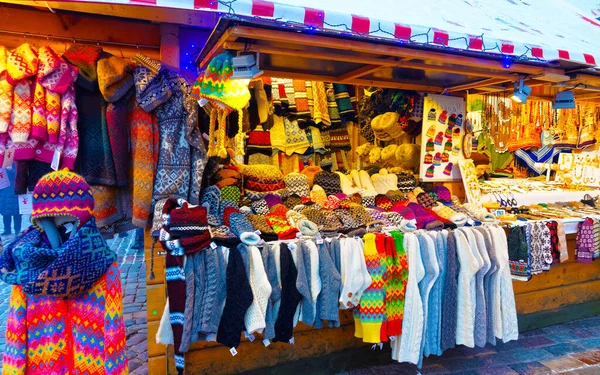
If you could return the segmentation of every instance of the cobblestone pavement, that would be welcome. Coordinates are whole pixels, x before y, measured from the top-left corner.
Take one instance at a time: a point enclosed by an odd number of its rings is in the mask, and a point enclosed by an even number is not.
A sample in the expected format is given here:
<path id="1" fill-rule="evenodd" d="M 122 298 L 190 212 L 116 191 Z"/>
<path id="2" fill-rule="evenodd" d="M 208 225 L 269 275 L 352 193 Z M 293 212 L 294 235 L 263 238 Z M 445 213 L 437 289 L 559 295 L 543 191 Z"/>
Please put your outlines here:
<path id="1" fill-rule="evenodd" d="M 129 360 L 130 375 L 148 375 L 147 362 L 147 337 L 145 267 L 143 248 L 138 250 L 131 249 L 135 237 L 133 230 L 125 237 L 108 241 L 109 245 L 117 254 L 122 278 L 124 315 L 127 338 L 127 352 Z M 6 321 L 6 314 L 8 309 L 11 286 L 0 282 L 0 352 L 4 353 Z M 2 239 L 5 246 L 14 236 L 10 236 Z M 27 220 L 23 218 L 23 229 L 28 226 Z M 0 369 L 2 362 L 2 358 L 0 354 Z M 1 222 L 0 227 L 3 231 Z"/>
<path id="2" fill-rule="evenodd" d="M 600 316 L 588 318 L 521 333 L 518 341 L 512 341 L 506 344 L 499 343 L 495 346 L 471 349 L 463 346 L 447 351 L 440 357 L 433 356 L 425 359 L 420 374 L 501 375 L 542 375 L 551 374 L 600 375 Z M 377 374 L 414 375 L 418 373 L 415 366 L 404 364 L 389 364 L 351 371 L 339 375 L 373 375 Z"/>

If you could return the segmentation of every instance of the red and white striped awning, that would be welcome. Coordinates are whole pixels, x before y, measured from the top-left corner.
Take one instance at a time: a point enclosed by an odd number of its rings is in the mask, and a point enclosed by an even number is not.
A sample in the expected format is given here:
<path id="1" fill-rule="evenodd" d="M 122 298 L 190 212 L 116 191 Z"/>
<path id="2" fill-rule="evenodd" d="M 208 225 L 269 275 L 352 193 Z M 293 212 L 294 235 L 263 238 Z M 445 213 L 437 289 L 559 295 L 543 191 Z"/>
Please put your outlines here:
<path id="1" fill-rule="evenodd" d="M 596 66 L 600 60 L 600 3 L 596 0 L 404 0 L 278 0 L 276 2 L 261 0 L 85 0 L 95 2 L 153 6 L 216 12 L 245 17 L 255 17 L 278 21 L 302 24 L 309 28 L 346 32 L 369 37 L 392 39 L 415 44 L 430 44 L 451 49 L 475 51 L 546 61 L 564 59 Z"/>

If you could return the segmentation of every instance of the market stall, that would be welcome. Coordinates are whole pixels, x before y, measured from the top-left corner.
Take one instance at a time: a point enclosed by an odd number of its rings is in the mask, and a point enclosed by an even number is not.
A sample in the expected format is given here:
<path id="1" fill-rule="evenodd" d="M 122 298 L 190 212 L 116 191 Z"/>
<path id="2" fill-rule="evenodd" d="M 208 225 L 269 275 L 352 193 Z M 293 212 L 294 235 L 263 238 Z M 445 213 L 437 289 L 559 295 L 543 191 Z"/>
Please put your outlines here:
<path id="1" fill-rule="evenodd" d="M 99 62 L 112 54 L 111 67 L 123 68 L 116 82 L 135 81 L 129 100 L 141 107 L 128 135 L 110 136 L 119 126 L 107 126 L 110 148 L 94 154 L 88 138 L 81 141 L 78 163 L 87 158 L 91 169 L 75 167 L 91 183 L 97 203 L 95 213 L 106 237 L 135 226 L 146 227 L 149 373 L 234 373 L 283 364 L 383 342 L 390 344 L 394 361 L 420 363 L 424 355 L 438 355 L 454 345 L 477 346 L 516 339 L 519 330 L 527 330 L 600 312 L 600 263 L 593 260 L 600 249 L 593 232 L 598 223 L 593 180 L 581 181 L 582 175 L 594 177 L 598 157 L 580 158 L 575 150 L 594 146 L 597 134 L 584 130 L 598 123 L 600 74 L 593 42 L 599 35 L 594 13 L 558 0 L 546 19 L 528 18 L 543 6 L 520 3 L 494 4 L 500 17 L 488 18 L 485 5 L 457 3 L 455 11 L 468 18 L 457 23 L 438 16 L 447 5 L 432 0 L 429 8 L 415 6 L 402 13 L 373 9 L 362 15 L 341 14 L 333 3 L 323 10 L 265 1 L 232 1 L 170 2 L 168 11 L 158 2 L 149 6 L 47 1 L 49 9 L 77 12 L 61 18 L 74 27 L 65 32 L 48 11 L 13 8 L 14 16 L 0 32 L 0 44 L 12 50 L 35 39 L 36 48 L 52 48 L 85 73 L 87 67 L 74 51 L 73 44 L 96 50 Z M 465 292 L 465 283 L 452 289 L 454 274 L 443 279 L 441 271 L 459 263 L 463 268 L 476 257 L 480 278 L 470 304 L 442 308 L 441 294 L 451 290 Z M 444 335 L 440 324 L 445 314 L 485 314 L 484 306 L 491 307 L 487 327 L 473 325 Z M 383 287 L 406 296 L 404 323 L 393 327 L 393 316 L 370 310 L 394 305 L 378 294 Z M 339 252 L 363 258 L 356 264 L 331 262 L 339 284 L 313 269 L 326 249 L 333 254 Z M 296 305 L 289 301 L 286 330 L 272 321 L 284 318 L 269 303 L 275 289 L 288 298 L 298 292 Z M 302 272 L 298 258 L 306 247 L 303 273 L 309 288 L 293 281 L 284 292 L 281 266 Z M 114 183 L 94 178 L 93 161 L 100 155 L 112 163 Z M 209 286 L 189 281 L 190 270 L 204 273 L 222 302 L 206 303 Z M 354 266 L 372 281 L 385 274 L 382 284 L 368 282 L 363 289 L 345 278 Z M 571 93 L 577 109 L 551 107 L 559 92 Z M 175 24 L 214 28 L 211 35 L 190 33 L 182 50 L 184 28 Z M 317 315 L 326 293 L 334 294 L 332 315 Z M 495 269 L 498 302 L 483 302 Z M 490 169 L 484 173 L 510 178 L 478 182 L 477 163 Z M 408 335 L 419 327 L 425 337 L 417 344 Z M 91 32 L 76 27 L 89 19 L 98 24 Z M 574 236 L 578 229 L 592 232 L 592 241 Z M 134 183 L 119 184 L 119 176 L 135 175 Z M 208 313 L 206 328 L 196 328 L 196 320 Z M 38 20 L 46 17 L 50 32 L 39 30 Z M 414 278 L 421 266 L 428 288 Z M 559 148 L 560 140 L 572 137 L 574 127 L 576 141 Z M 234 283 L 226 289 L 207 274 Z M 506 98 L 514 95 L 530 103 L 519 105 Z M 112 107 L 122 98 L 103 97 Z M 97 19 L 84 13 L 120 16 Z M 444 255 L 469 248 L 455 259 Z M 530 240 L 547 234 L 548 244 Z M 250 288 L 254 301 L 238 293 Z M 555 141 L 543 143 L 542 131 Z M 247 314 L 262 316 L 256 324 Z M 117 154 L 131 145 L 131 154 Z M 429 324 L 441 330 L 426 333 Z M 147 91 L 147 80 L 158 85 Z M 41 160 L 52 170 L 53 160 Z"/>

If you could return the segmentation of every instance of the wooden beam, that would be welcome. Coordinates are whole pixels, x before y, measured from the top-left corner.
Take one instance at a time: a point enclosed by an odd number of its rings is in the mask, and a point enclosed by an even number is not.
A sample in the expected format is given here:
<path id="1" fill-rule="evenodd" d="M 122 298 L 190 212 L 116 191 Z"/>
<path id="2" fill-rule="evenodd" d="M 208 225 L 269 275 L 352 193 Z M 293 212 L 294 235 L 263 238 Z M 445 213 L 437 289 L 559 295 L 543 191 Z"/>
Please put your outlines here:
<path id="1" fill-rule="evenodd" d="M 494 85 L 505 82 L 507 81 L 505 79 L 491 78 L 487 79 L 480 80 L 473 82 L 469 82 L 458 84 L 450 85 L 444 87 L 444 92 L 452 92 L 461 91 L 492 85 Z"/>
<path id="2" fill-rule="evenodd" d="M 378 58 L 361 55 L 348 55 L 336 53 L 316 51 L 308 51 L 298 48 L 299 49 L 289 48 L 278 48 L 267 45 L 248 44 L 237 42 L 226 41 L 223 45 L 224 49 L 236 50 L 241 51 L 245 50 L 251 52 L 258 52 L 266 54 L 278 55 L 296 57 L 300 56 L 307 57 L 314 59 L 326 60 L 353 63 L 386 66 L 395 66 L 399 63 L 400 59 L 396 58 L 392 59 Z"/>
<path id="3" fill-rule="evenodd" d="M 592 92 L 594 93 L 579 94 L 575 95 L 575 99 L 578 100 L 584 100 L 589 99 L 600 98 L 600 92 Z"/>
<path id="4" fill-rule="evenodd" d="M 213 46 L 207 54 L 205 54 L 203 60 L 201 60 L 199 64 L 197 64 L 199 68 L 204 69 L 217 54 L 217 52 L 224 48 L 223 47 L 224 43 L 230 38 L 233 32 L 233 28 L 229 28 L 224 31 L 217 42 Z M 209 39 L 210 41 L 210 36 Z"/>
<path id="5" fill-rule="evenodd" d="M 384 68 L 383 66 L 379 65 L 366 65 L 364 66 L 341 75 L 336 78 L 340 82 L 345 82 L 348 80 L 364 76 L 368 74 L 372 73 Z"/>
<path id="6" fill-rule="evenodd" d="M 173 24 L 160 24 L 161 39 L 160 54 L 162 63 L 176 70 L 179 70 L 180 64 L 179 37 L 179 25 Z"/>
<path id="7" fill-rule="evenodd" d="M 233 36 L 291 44 L 296 44 L 352 51 L 359 53 L 385 55 L 397 57 L 436 61 L 440 62 L 472 67 L 494 69 L 502 69 L 502 64 L 500 60 L 487 59 L 456 55 L 449 53 L 442 53 L 374 43 L 351 40 L 343 40 L 330 37 L 274 30 L 268 30 L 254 27 L 234 26 Z M 545 72 L 564 74 L 564 70 L 516 63 L 505 69 L 505 71 L 529 74 L 541 74 Z"/>
<path id="8" fill-rule="evenodd" d="M 12 0 L 0 0 L 1 3 L 13 4 L 17 5 L 34 7 L 40 9 L 49 10 L 48 7 L 54 10 L 59 10 L 86 13 L 107 16 L 128 18 L 149 21 L 159 23 L 168 23 L 192 26 L 208 29 L 213 29 L 220 15 L 215 12 L 204 12 L 195 10 L 173 9 L 166 10 L 159 7 L 130 5 L 110 4 L 105 4 L 86 2 L 56 1 L 34 1 Z"/>
<path id="9" fill-rule="evenodd" d="M 427 64 L 415 62 L 402 61 L 396 66 L 400 67 L 421 70 L 443 72 L 476 76 L 494 78 L 502 78 L 515 80 L 519 79 L 519 75 L 511 72 L 493 71 L 484 70 L 475 68 L 450 66 Z"/>
<path id="10" fill-rule="evenodd" d="M 344 83 L 364 86 L 376 86 L 384 88 L 394 88 L 408 90 L 432 92 L 433 93 L 442 92 L 442 88 L 437 86 L 425 85 L 412 82 L 402 81 L 385 81 L 361 79 L 351 79 L 344 82 Z M 308 80 L 331 82 L 339 82 L 337 76 L 318 75 L 307 73 L 283 71 L 268 69 L 263 69 L 265 76 L 293 79 Z"/>

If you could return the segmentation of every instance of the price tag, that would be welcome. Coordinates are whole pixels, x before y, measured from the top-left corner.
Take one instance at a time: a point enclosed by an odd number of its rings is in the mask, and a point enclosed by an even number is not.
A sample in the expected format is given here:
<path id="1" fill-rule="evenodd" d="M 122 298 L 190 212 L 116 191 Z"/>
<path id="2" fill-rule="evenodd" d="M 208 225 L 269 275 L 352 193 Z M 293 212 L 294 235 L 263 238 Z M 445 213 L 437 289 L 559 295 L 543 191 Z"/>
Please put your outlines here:
<path id="1" fill-rule="evenodd" d="M 25 215 L 33 213 L 32 212 L 32 195 L 30 194 L 22 194 L 24 195 L 19 195 L 18 199 L 19 205 L 19 211 L 21 215 Z"/>
<path id="2" fill-rule="evenodd" d="M 323 239 L 319 238 L 316 240 L 316 244 L 322 244 L 324 243 Z"/>
<path id="3" fill-rule="evenodd" d="M 2 167 L 8 167 L 12 166 L 14 158 L 14 149 L 12 148 L 5 150 L 4 158 L 3 162 Z"/>
<path id="4" fill-rule="evenodd" d="M 263 233 L 259 230 L 255 230 L 255 232 L 253 232 L 259 236 Z"/>
<path id="5" fill-rule="evenodd" d="M 55 150 L 51 164 L 51 168 L 56 171 L 59 169 L 59 165 L 61 156 L 61 152 L 59 150 Z"/>
<path id="6" fill-rule="evenodd" d="M 292 243 L 290 243 L 289 245 L 288 243 L 288 248 L 292 251 L 296 250 L 296 245 Z"/>
<path id="7" fill-rule="evenodd" d="M 208 336 L 207 334 L 206 341 L 211 342 L 217 341 L 216 340 L 216 335 L 214 334 L 209 334 Z"/>
<path id="8" fill-rule="evenodd" d="M 264 346 L 267 347 L 270 345 L 270 340 L 268 339 L 264 339 L 263 342 Z"/>
<path id="9" fill-rule="evenodd" d="M 394 336 L 390 336 L 389 339 L 390 342 L 394 342 L 396 339 L 396 337 Z"/>
<path id="10" fill-rule="evenodd" d="M 249 334 L 248 336 L 248 340 L 251 342 L 253 342 L 255 340 L 255 336 L 253 334 Z"/>
<path id="11" fill-rule="evenodd" d="M 232 347 L 230 350 L 231 355 L 234 356 L 238 354 L 236 349 L 234 348 L 236 347 Z"/>
<path id="12" fill-rule="evenodd" d="M 326 237 L 326 241 L 330 243 L 332 242 L 333 238 L 328 237 L 327 239 Z"/>
<path id="13" fill-rule="evenodd" d="M 212 249 L 216 249 L 217 247 L 216 243 L 212 242 L 211 241 L 210 246 Z"/>
<path id="14" fill-rule="evenodd" d="M 7 172 L 5 168 L 0 168 L 0 189 L 2 189 L 6 188 L 10 186 L 10 181 L 8 177 Z"/>
<path id="15" fill-rule="evenodd" d="M 72 223 L 66 223 L 64 226 L 66 230 L 66 233 L 70 233 L 73 229 L 74 228 L 74 224 Z"/>
<path id="16" fill-rule="evenodd" d="M 295 343 L 294 337 L 293 337 L 289 340 L 289 344 L 294 345 Z"/>

